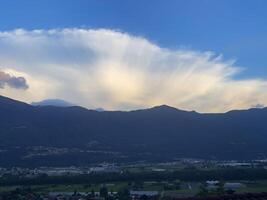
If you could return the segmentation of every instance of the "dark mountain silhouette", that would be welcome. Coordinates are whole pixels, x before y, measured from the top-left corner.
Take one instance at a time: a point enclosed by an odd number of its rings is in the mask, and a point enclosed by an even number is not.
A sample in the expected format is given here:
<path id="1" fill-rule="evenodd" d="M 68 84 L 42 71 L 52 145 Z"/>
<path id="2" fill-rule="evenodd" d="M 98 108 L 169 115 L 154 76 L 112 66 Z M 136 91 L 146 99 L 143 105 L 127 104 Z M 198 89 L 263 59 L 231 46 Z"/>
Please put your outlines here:
<path id="1" fill-rule="evenodd" d="M 146 109 L 127 112 L 119 111 L 107 111 L 99 112 L 76 106 L 68 107 L 42 106 L 33 106 L 1 96 L 0 97 L 0 151 L 0 163 L 27 163 L 31 162 L 47 165 L 54 163 L 64 164 L 66 160 L 75 164 L 81 164 L 106 160 L 113 161 L 125 161 L 154 160 L 161 161 L 187 157 L 213 159 L 251 159 L 266 158 L 267 152 L 267 108 L 253 109 L 214 114 L 201 114 L 194 111 L 190 112 L 181 110 L 164 105 Z M 56 148 L 61 153 L 49 154 L 47 148 Z M 42 161 L 38 160 L 38 155 L 42 155 Z M 41 148 L 38 150 L 33 150 L 36 146 Z M 12 155 L 7 160 L 7 155 Z M 35 151 L 39 153 L 35 155 Z"/>

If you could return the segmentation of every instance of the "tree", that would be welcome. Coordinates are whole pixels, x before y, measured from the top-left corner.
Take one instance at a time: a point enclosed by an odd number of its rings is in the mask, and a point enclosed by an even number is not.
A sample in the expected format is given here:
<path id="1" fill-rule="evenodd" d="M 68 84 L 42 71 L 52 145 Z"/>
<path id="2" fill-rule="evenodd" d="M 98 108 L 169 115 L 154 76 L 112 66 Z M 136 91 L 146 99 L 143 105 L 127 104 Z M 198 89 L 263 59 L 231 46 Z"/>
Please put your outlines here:
<path id="1" fill-rule="evenodd" d="M 199 196 L 205 196 L 203 197 L 208 196 L 209 192 L 207 188 L 203 185 L 201 184 L 199 187 L 198 197 Z"/>
<path id="2" fill-rule="evenodd" d="M 107 187 L 104 186 L 100 188 L 100 197 L 102 197 L 106 199 L 108 198 L 108 191 Z"/>
<path id="3" fill-rule="evenodd" d="M 148 196 L 146 195 L 142 195 L 140 198 L 140 200 L 148 200 Z"/>
<path id="4" fill-rule="evenodd" d="M 230 189 L 226 190 L 226 192 L 225 190 L 226 194 L 231 195 L 235 193 L 235 191 Z"/>
<path id="5" fill-rule="evenodd" d="M 135 181 L 133 187 L 135 189 L 142 189 L 143 187 L 143 182 L 141 181 Z"/>
<path id="6" fill-rule="evenodd" d="M 175 180 L 173 184 L 174 184 L 176 190 L 179 190 L 181 185 L 181 184 L 180 180 Z"/>
<path id="7" fill-rule="evenodd" d="M 121 200 L 130 200 L 131 199 L 130 196 L 130 192 L 127 188 L 123 188 L 119 190 L 118 193 L 118 199 Z"/>
<path id="8" fill-rule="evenodd" d="M 93 188 L 91 191 L 90 197 L 93 198 L 95 197 L 95 192 Z"/>
<path id="9" fill-rule="evenodd" d="M 217 191 L 216 191 L 218 195 L 222 195 L 225 194 L 224 184 L 221 180 L 218 185 Z"/>

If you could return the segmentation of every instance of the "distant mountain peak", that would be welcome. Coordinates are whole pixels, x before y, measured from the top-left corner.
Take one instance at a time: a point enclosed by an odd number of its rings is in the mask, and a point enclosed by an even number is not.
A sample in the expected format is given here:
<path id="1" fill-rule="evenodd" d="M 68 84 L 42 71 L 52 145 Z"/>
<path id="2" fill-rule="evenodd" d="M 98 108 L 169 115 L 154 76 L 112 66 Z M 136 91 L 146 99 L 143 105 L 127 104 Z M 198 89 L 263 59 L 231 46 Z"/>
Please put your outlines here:
<path id="1" fill-rule="evenodd" d="M 106 110 L 100 107 L 93 110 L 100 112 L 104 112 Z"/>
<path id="2" fill-rule="evenodd" d="M 51 106 L 64 107 L 68 107 L 75 106 L 75 104 L 71 103 L 61 99 L 46 99 L 44 100 L 43 100 L 39 102 L 32 102 L 31 105 L 36 106 Z"/>
<path id="3" fill-rule="evenodd" d="M 168 111 L 168 110 L 172 111 L 176 111 L 180 110 L 174 107 L 169 106 L 165 104 L 157 106 L 155 106 L 149 109 L 153 110 Z"/>
<path id="4" fill-rule="evenodd" d="M 147 109 L 148 110 L 161 113 L 177 113 L 190 114 L 194 113 L 192 114 L 198 114 L 197 112 L 193 111 L 182 110 L 168 105 L 164 104 L 163 105 L 155 106 L 151 108 Z"/>

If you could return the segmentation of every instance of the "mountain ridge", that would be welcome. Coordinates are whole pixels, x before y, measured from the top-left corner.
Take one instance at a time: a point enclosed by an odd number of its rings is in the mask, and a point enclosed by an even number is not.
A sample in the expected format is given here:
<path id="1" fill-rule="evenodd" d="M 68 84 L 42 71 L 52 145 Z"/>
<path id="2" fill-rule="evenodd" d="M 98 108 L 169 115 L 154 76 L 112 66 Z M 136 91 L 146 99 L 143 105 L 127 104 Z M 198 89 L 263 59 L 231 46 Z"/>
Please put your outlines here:
<path id="1" fill-rule="evenodd" d="M 100 112 L 77 106 L 67 107 L 43 106 L 32 106 L 28 104 L 0 96 L 0 163 L 7 163 L 6 158 L 10 159 L 9 165 L 54 165 L 81 164 L 105 161 L 120 162 L 145 160 L 150 161 L 168 161 L 183 157 L 211 159 L 252 159 L 267 158 L 267 127 L 266 123 L 267 115 L 267 108 L 253 109 L 214 114 L 203 114 L 192 111 L 185 111 L 164 105 L 133 111 L 106 111 Z M 65 149 L 66 153 L 50 155 L 52 150 L 48 150 L 49 148 Z M 37 147 L 41 147 L 47 150 L 41 150 L 46 152 L 46 156 L 40 156 L 40 150 L 33 150 Z M 18 153 L 17 147 L 21 148 Z M 75 159 L 70 159 L 75 155 Z"/>
<path id="2" fill-rule="evenodd" d="M 71 103 L 61 99 L 47 99 L 37 102 L 32 102 L 31 105 L 36 106 L 53 106 L 64 107 L 68 107 L 75 106 L 75 104 Z"/>
<path id="3" fill-rule="evenodd" d="M 44 105 L 40 105 L 43 106 L 64 107 L 81 107 L 88 110 L 93 110 L 101 112 L 130 112 L 146 110 L 169 110 L 186 112 L 202 114 L 225 114 L 233 112 L 238 112 L 256 110 L 267 110 L 267 107 L 259 108 L 238 109 L 231 110 L 224 112 L 219 112 L 211 113 L 207 112 L 207 113 L 198 112 L 194 110 L 184 110 L 165 104 L 158 105 L 146 108 L 130 110 L 129 111 L 119 110 L 112 110 L 114 111 L 105 110 L 101 108 L 94 109 L 88 108 L 74 104 L 73 104 L 61 99 L 46 99 L 39 102 L 26 103 L 22 101 L 13 99 L 11 98 L 0 95 L 0 103 L 6 103 L 3 101 L 10 101 L 14 103 L 18 103 L 30 106 L 40 106 L 39 103 L 48 100 L 59 100 L 71 104 L 68 106 L 59 106 L 50 104 Z"/>

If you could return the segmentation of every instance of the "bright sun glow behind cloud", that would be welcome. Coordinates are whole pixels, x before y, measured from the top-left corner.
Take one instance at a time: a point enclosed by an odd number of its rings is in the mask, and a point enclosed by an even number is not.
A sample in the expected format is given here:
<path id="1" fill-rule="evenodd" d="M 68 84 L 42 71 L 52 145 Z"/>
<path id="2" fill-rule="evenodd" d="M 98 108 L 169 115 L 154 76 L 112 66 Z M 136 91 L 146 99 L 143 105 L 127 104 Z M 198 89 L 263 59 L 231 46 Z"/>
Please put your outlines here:
<path id="1" fill-rule="evenodd" d="M 237 80 L 233 77 L 242 69 L 235 66 L 233 61 L 226 61 L 210 52 L 199 52 L 188 50 L 171 50 L 162 48 L 143 38 L 112 30 L 100 29 L 72 29 L 38 30 L 29 31 L 20 29 L 7 32 L 0 32 L 0 71 L 25 78 L 29 88 L 24 90 L 13 88 L 6 86 L 0 90 L 0 94 L 28 102 L 37 101 L 47 98 L 61 98 L 77 104 L 91 108 L 100 107 L 113 110 L 119 109 L 126 110 L 149 107 L 162 104 L 167 104 L 181 109 L 194 110 L 202 112 L 220 112 L 235 109 L 242 109 L 257 105 L 267 105 L 267 80 L 253 79 Z"/>

